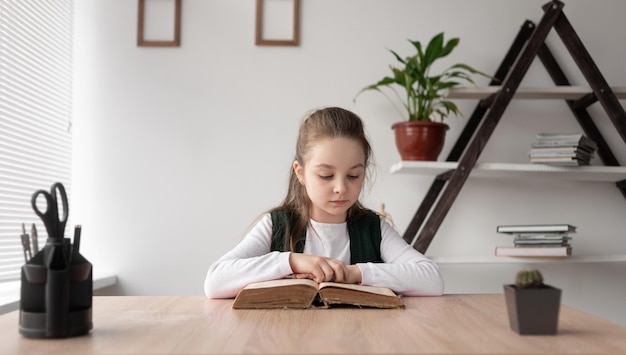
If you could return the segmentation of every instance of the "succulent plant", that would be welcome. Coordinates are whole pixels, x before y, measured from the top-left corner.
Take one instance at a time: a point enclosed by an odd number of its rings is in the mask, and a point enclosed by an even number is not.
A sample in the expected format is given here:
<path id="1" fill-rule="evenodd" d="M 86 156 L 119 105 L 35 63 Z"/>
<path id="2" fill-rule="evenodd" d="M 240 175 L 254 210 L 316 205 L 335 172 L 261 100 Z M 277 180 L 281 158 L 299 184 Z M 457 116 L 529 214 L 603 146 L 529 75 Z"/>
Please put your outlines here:
<path id="1" fill-rule="evenodd" d="M 544 286 L 543 277 L 540 271 L 536 269 L 523 269 L 518 272 L 516 276 L 515 284 L 517 288 L 540 288 Z"/>

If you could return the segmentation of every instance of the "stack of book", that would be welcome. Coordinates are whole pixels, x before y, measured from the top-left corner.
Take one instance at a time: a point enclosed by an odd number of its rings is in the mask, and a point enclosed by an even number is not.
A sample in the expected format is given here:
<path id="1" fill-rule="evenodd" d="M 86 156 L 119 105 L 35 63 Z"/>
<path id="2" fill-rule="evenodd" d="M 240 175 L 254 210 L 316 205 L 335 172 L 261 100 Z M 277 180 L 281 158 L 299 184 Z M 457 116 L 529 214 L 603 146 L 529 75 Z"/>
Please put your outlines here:
<path id="1" fill-rule="evenodd" d="M 529 153 L 529 156 L 532 163 L 543 164 L 549 164 L 571 166 L 588 165 L 593 157 L 594 153 L 597 149 L 597 145 L 594 141 L 582 134 L 538 133 Z"/>
<path id="2" fill-rule="evenodd" d="M 495 256 L 532 257 L 567 257 L 571 255 L 572 247 L 570 243 L 571 238 L 570 234 L 576 233 L 576 227 L 569 224 L 540 224 L 536 225 L 499 225 L 496 232 L 509 235 L 514 235 L 514 246 L 499 246 L 495 248 Z"/>

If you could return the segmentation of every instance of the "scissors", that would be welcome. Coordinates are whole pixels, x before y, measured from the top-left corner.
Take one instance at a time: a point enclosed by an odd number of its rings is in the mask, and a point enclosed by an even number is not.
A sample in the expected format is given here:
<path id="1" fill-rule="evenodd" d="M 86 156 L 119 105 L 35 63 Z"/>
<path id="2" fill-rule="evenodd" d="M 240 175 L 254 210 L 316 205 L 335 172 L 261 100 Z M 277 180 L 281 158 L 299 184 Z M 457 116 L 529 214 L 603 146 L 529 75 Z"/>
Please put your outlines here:
<path id="1" fill-rule="evenodd" d="M 53 184 L 49 193 L 43 190 L 39 190 L 34 193 L 31 200 L 31 204 L 35 212 L 42 220 L 50 238 L 63 238 L 69 211 L 68 208 L 68 202 L 66 192 L 64 186 L 59 182 Z M 45 197 L 47 206 L 45 211 L 43 212 L 37 207 L 37 200 L 40 194 Z M 62 211 L 63 213 L 60 219 L 59 212 L 58 197 L 61 197 Z"/>

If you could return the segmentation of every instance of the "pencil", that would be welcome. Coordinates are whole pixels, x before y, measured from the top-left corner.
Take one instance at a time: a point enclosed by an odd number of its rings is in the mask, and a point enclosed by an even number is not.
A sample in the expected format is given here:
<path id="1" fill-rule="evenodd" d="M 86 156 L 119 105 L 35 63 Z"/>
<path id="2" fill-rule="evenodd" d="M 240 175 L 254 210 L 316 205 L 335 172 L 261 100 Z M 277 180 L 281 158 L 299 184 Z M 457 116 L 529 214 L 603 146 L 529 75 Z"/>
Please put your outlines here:
<path id="1" fill-rule="evenodd" d="M 74 238 L 73 242 L 72 253 L 75 255 L 79 253 L 82 226 L 80 225 L 76 225 L 75 227 L 74 234 Z"/>
<path id="2" fill-rule="evenodd" d="M 25 262 L 28 262 L 29 259 L 32 258 L 32 255 L 30 247 L 30 237 L 26 232 L 24 223 L 22 223 L 22 229 L 23 233 L 20 235 L 23 248 Z"/>
<path id="3" fill-rule="evenodd" d="M 38 244 L 38 236 L 36 227 L 35 223 L 32 223 L 31 232 L 32 245 L 33 249 L 33 254 L 39 253 L 37 252 L 39 251 Z"/>

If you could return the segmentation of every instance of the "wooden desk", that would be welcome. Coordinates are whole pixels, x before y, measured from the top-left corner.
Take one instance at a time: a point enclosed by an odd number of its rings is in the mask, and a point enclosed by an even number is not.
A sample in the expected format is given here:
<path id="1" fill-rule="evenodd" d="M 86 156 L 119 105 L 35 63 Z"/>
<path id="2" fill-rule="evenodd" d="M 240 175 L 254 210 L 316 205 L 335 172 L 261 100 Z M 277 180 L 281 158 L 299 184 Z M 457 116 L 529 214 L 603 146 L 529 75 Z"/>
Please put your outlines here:
<path id="1" fill-rule="evenodd" d="M 18 333 L 18 311 L 0 316 L 0 354 L 174 354 L 271 353 L 311 354 L 328 353 L 437 353 L 441 354 L 482 353 L 515 354 L 572 353 L 626 353 L 626 328 L 617 325 L 566 306 L 561 309 L 558 336 L 520 336 L 509 329 L 503 294 L 488 295 L 447 295 L 440 297 L 405 297 L 406 310 L 350 309 L 346 308 L 310 310 L 231 310 L 232 300 L 209 300 L 202 296 L 192 297 L 94 297 L 94 328 L 89 335 L 74 338 L 47 340 L 25 338 Z"/>

